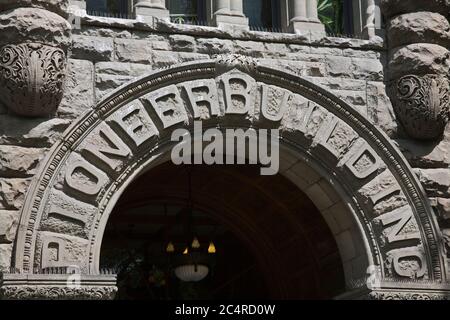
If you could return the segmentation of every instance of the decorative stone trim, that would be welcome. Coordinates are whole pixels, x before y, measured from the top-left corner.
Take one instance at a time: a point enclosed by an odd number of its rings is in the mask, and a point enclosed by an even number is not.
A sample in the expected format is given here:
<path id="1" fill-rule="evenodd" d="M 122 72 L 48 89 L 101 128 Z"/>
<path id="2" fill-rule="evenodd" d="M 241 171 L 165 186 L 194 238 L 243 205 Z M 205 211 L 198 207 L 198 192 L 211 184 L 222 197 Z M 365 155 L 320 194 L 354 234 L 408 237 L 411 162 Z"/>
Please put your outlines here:
<path id="1" fill-rule="evenodd" d="M 28 274 L 4 274 L 0 283 L 0 299 L 9 300 L 113 300 L 117 292 L 116 279 L 116 275 L 86 275 L 68 274 L 64 275 L 48 274 Z"/>
<path id="2" fill-rule="evenodd" d="M 412 281 L 405 281 L 385 280 L 380 283 L 378 287 L 371 288 L 365 287 L 348 292 L 337 297 L 336 300 L 450 300 L 450 283 L 437 282 L 431 281 L 416 282 Z"/>
<path id="3" fill-rule="evenodd" d="M 407 133 L 412 137 L 418 139 L 435 139 L 441 136 L 449 120 L 450 112 L 449 79 L 444 76 L 428 75 L 420 77 L 413 75 L 407 75 L 393 82 L 390 86 L 394 109 L 399 119 Z"/>
<path id="4" fill-rule="evenodd" d="M 63 84 L 66 73 L 67 57 L 67 51 L 71 41 L 71 26 L 63 16 L 68 3 L 68 0 L 55 0 L 49 1 L 34 0 L 30 1 L 17 1 L 13 3 L 6 1 L 6 7 L 13 6 L 13 10 L 0 12 L 0 42 L 0 101 L 13 112 L 20 115 L 30 117 L 42 117 L 54 114 L 63 96 Z M 58 14 L 54 13 L 48 10 L 55 10 Z"/>
<path id="5" fill-rule="evenodd" d="M 17 45 L 7 45 L 0 49 L 0 100 L 17 114 L 30 117 L 33 116 L 42 116 L 53 114 L 56 110 L 63 96 L 63 84 L 66 72 L 67 61 L 65 52 L 61 49 L 37 43 L 25 43 Z"/>

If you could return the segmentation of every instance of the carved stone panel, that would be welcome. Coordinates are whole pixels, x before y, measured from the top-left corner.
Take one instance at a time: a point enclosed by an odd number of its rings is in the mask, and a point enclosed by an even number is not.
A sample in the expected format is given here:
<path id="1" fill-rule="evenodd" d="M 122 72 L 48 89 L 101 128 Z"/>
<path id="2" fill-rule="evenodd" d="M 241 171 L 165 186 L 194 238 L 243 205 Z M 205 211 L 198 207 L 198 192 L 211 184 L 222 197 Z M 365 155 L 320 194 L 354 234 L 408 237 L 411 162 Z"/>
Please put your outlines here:
<path id="1" fill-rule="evenodd" d="M 13 112 L 20 115 L 30 117 L 42 117 L 54 114 L 62 99 L 67 61 L 67 51 L 71 43 L 71 26 L 66 19 L 60 15 L 44 9 L 54 10 L 65 16 L 63 7 L 67 5 L 67 0 L 37 1 L 8 1 L 4 4 L 6 8 L 13 5 L 14 9 L 0 12 L 0 101 Z M 38 8 L 28 8 L 34 5 Z"/>
<path id="2" fill-rule="evenodd" d="M 16 113 L 25 116 L 44 116 L 55 112 L 62 98 L 63 90 L 63 83 L 66 71 L 66 54 L 61 49 L 37 43 L 28 43 L 16 45 L 7 45 L 0 49 L 0 98 L 3 103 Z"/>
<path id="3" fill-rule="evenodd" d="M 394 101 L 394 109 L 406 132 L 412 137 L 418 139 L 432 139 L 439 138 L 442 134 L 449 120 L 450 114 L 450 96 L 449 81 L 447 77 L 443 76 L 428 75 L 423 76 L 408 75 L 394 81 L 391 85 L 391 96 Z"/>

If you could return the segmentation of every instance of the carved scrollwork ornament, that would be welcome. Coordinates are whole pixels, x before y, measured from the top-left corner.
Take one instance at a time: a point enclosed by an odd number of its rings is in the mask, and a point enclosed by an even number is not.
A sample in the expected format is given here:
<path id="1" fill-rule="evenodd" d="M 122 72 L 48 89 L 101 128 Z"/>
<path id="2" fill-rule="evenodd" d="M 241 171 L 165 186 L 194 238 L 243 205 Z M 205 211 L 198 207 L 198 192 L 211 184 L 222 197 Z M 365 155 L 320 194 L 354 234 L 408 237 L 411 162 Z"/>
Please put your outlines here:
<path id="1" fill-rule="evenodd" d="M 369 294 L 366 298 L 368 300 L 449 300 L 450 298 L 447 293 L 425 293 L 421 292 L 419 293 L 409 292 L 397 291 L 399 292 L 392 291 L 380 292 L 374 291 Z"/>
<path id="2" fill-rule="evenodd" d="M 258 60 L 255 58 L 241 55 L 237 54 L 232 54 L 228 55 L 218 55 L 216 58 L 216 64 L 220 72 L 225 72 L 234 69 L 236 69 L 252 74 L 258 65 Z"/>
<path id="3" fill-rule="evenodd" d="M 63 92 L 63 84 L 66 73 L 67 61 L 66 54 L 62 49 L 38 43 L 24 43 L 15 45 L 6 45 L 0 49 L 0 99 L 10 110 L 19 115 L 31 117 L 47 116 L 53 114 L 56 110 L 62 98 Z"/>
<path id="4" fill-rule="evenodd" d="M 117 287 L 113 286 L 84 286 L 77 288 L 71 288 L 63 286 L 45 286 L 23 285 L 17 285 L 13 286 L 5 286 L 0 288 L 0 298 L 10 300 L 56 300 L 60 299 L 69 300 L 113 300 L 117 292 Z"/>
<path id="5" fill-rule="evenodd" d="M 441 137 L 449 120 L 450 114 L 449 85 L 449 79 L 443 76 L 431 75 L 420 76 L 408 75 L 395 80 L 390 86 L 391 96 L 393 100 L 394 109 L 407 134 L 413 138 L 423 140 L 431 140 Z"/>

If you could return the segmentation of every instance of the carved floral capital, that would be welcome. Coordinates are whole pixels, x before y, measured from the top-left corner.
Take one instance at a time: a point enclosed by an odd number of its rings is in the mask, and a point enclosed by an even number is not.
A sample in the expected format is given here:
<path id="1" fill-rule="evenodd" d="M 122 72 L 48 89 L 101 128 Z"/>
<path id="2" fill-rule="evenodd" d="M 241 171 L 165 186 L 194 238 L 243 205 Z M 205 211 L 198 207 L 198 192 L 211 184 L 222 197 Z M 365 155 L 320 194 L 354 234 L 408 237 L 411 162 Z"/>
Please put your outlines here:
<path id="1" fill-rule="evenodd" d="M 449 81 L 447 77 L 436 75 L 426 75 L 422 76 L 410 75 L 406 75 L 390 83 L 390 95 L 393 100 L 394 109 L 407 134 L 413 138 L 424 140 L 439 138 L 443 133 L 446 126 L 449 120 L 450 114 Z"/>
<path id="2" fill-rule="evenodd" d="M 17 114 L 25 116 L 45 116 L 55 112 L 62 98 L 63 92 L 63 83 L 66 72 L 67 61 L 65 52 L 61 49 L 54 47 L 38 43 L 25 43 L 14 45 L 6 45 L 0 49 L 0 100 L 11 110 Z"/>

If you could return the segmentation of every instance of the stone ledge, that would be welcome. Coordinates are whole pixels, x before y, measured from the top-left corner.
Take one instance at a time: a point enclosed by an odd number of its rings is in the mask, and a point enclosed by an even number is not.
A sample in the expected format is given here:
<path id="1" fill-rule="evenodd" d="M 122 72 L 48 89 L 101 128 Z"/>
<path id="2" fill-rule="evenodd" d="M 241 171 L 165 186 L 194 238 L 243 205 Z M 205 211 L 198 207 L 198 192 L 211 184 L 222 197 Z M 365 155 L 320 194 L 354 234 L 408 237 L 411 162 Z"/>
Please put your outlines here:
<path id="1" fill-rule="evenodd" d="M 303 35 L 288 33 L 278 33 L 254 31 L 242 30 L 225 30 L 215 27 L 203 26 L 181 25 L 168 22 L 163 20 L 155 19 L 150 22 L 143 21 L 138 19 L 127 19 L 109 18 L 93 16 L 88 15 L 84 10 L 76 10 L 71 12 L 75 17 L 80 19 L 82 25 L 97 27 L 115 28 L 137 32 L 141 31 L 154 32 L 202 37 L 226 39 L 251 40 L 255 41 L 291 44 L 303 44 L 328 47 L 351 48 L 365 50 L 385 51 L 384 42 L 377 40 L 368 40 L 349 38 L 328 37 L 328 36 L 318 38 L 308 33 Z"/>
<path id="2" fill-rule="evenodd" d="M 0 299 L 9 300 L 110 300 L 114 299 L 117 289 L 116 285 L 117 275 L 89 275 L 67 274 L 3 274 L 0 283 Z"/>
<path id="3" fill-rule="evenodd" d="M 383 280 L 371 289 L 365 286 L 353 290 L 345 293 L 335 298 L 337 300 L 450 300 L 450 283 L 427 281 L 395 281 Z"/>

